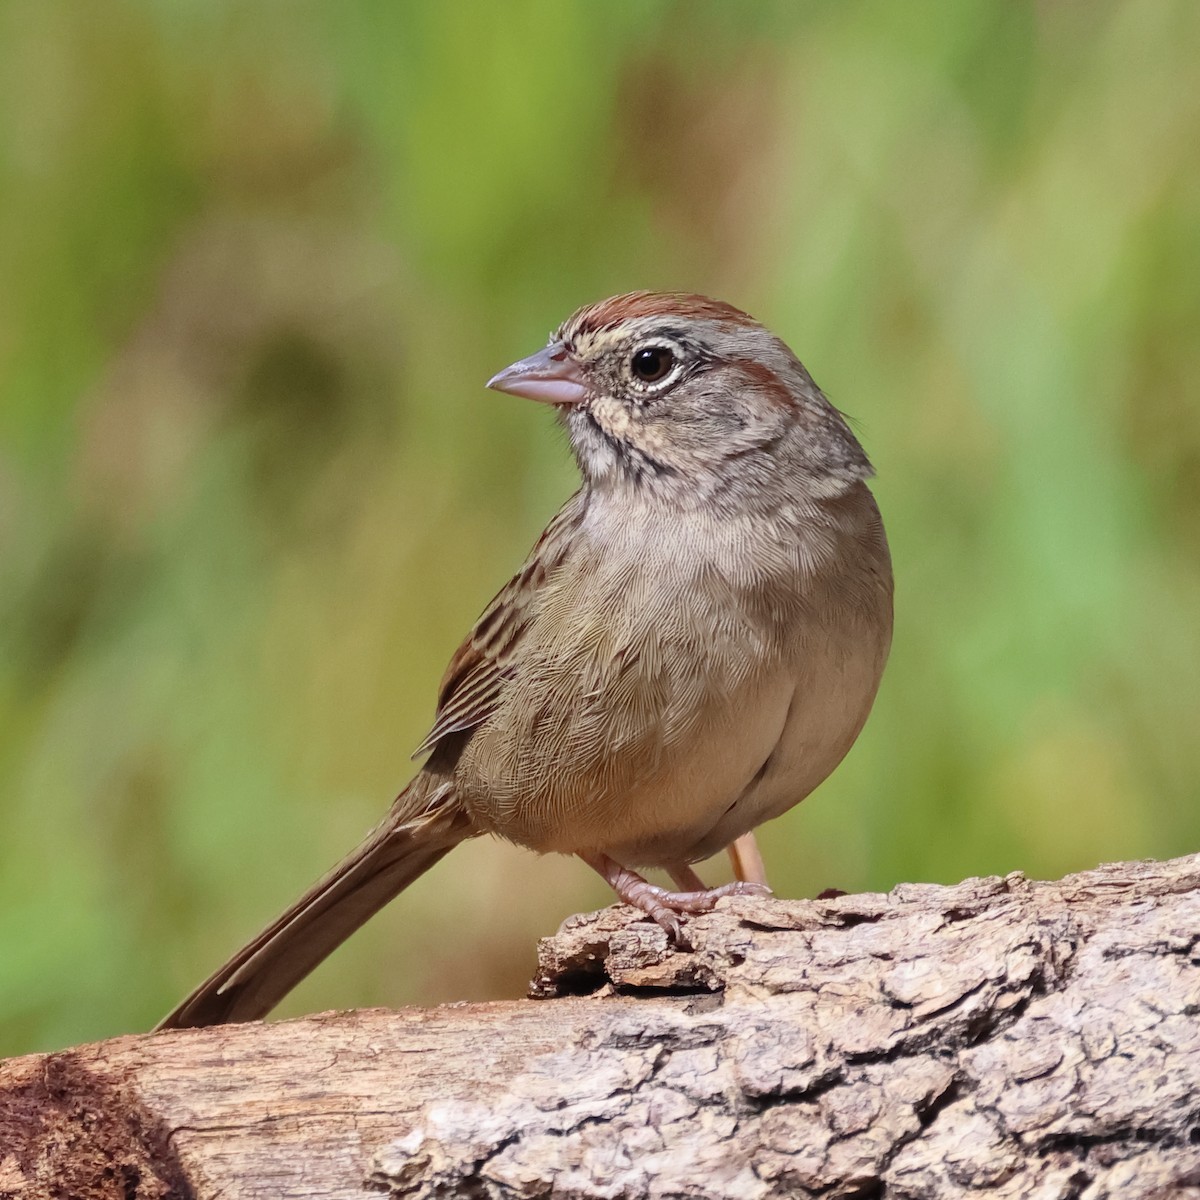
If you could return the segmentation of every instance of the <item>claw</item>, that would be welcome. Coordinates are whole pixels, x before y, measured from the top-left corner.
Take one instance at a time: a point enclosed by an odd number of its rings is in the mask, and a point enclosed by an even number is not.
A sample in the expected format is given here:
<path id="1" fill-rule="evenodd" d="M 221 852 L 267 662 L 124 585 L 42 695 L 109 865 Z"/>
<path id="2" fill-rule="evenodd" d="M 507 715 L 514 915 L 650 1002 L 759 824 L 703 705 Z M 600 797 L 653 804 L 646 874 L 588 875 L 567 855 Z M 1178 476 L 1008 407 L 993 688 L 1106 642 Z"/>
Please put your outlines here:
<path id="1" fill-rule="evenodd" d="M 768 896 L 772 894 L 771 889 L 765 884 L 740 880 L 712 888 L 678 892 L 670 892 L 659 889 L 659 901 L 675 911 L 691 913 L 704 913 L 712 910 L 720 899 L 727 897 L 756 896 Z"/>
<path id="2" fill-rule="evenodd" d="M 691 949 L 679 920 L 679 914 L 692 914 L 710 912 L 721 898 L 732 896 L 762 896 L 771 894 L 771 889 L 764 884 L 740 880 L 713 888 L 672 892 L 650 883 L 637 873 L 620 865 L 603 853 L 580 852 L 578 856 L 595 869 L 610 885 L 621 901 L 643 912 L 663 928 L 674 945 L 681 949 Z M 678 878 L 700 882 L 690 868 L 680 868 L 671 872 Z"/>

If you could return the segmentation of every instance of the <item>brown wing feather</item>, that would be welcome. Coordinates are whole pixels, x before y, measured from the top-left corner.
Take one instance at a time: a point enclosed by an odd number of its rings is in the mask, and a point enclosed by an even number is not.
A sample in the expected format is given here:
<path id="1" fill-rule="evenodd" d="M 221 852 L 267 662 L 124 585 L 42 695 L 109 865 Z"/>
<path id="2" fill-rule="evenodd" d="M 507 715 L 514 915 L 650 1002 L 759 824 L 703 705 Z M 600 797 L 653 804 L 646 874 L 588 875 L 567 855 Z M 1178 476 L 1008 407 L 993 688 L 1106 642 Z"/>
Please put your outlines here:
<path id="1" fill-rule="evenodd" d="M 515 669 L 520 641 L 535 616 L 542 587 L 564 560 L 584 507 L 581 493 L 576 493 L 549 523 L 521 569 L 491 601 L 452 658 L 440 686 L 438 708 L 433 727 L 414 754 L 414 758 L 433 749 L 444 736 L 477 727 L 487 719 L 498 705 L 503 685 Z"/>

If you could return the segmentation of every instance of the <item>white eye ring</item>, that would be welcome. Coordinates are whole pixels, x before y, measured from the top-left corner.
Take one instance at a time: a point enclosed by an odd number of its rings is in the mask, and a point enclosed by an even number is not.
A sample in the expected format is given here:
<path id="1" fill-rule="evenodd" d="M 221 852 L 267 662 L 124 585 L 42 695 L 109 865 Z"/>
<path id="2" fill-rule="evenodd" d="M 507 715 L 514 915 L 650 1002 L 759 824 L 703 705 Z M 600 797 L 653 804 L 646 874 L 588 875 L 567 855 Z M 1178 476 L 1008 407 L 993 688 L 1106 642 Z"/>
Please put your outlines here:
<path id="1" fill-rule="evenodd" d="M 680 357 L 676 349 L 668 344 L 652 342 L 643 345 L 633 352 L 628 361 L 629 374 L 634 383 L 642 387 L 653 388 L 660 387 L 672 379 L 679 371 Z"/>

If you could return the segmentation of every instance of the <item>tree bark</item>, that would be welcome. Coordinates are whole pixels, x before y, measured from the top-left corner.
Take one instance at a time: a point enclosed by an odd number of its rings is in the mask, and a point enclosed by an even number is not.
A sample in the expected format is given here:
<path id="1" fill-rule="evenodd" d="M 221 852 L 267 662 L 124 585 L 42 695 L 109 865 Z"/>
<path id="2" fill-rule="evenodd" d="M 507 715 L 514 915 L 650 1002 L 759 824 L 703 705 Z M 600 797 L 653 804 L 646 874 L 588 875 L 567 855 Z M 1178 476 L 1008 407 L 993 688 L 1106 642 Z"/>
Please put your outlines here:
<path id="1" fill-rule="evenodd" d="M 1020 875 L 809 901 L 737 900 L 689 923 L 693 951 L 668 950 L 662 931 L 621 907 L 573 918 L 542 944 L 533 1000 L 415 1010 L 332 1013 L 295 1021 L 131 1037 L 0 1064 L 0 1197 L 70 1196 L 98 1200 L 318 1197 L 631 1197 L 766 1200 L 773 1197 L 1004 1198 L 1200 1197 L 1200 854 L 1170 862 L 1118 864 L 1050 883 L 1030 883 Z"/>

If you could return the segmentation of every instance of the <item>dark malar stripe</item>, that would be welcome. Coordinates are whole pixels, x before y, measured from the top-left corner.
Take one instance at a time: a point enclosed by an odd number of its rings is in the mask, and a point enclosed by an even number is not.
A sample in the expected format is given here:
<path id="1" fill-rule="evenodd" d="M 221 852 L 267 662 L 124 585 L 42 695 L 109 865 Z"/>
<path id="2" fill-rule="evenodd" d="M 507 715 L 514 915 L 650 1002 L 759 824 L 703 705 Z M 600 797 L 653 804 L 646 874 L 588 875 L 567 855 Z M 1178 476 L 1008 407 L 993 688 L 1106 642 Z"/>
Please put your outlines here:
<path id="1" fill-rule="evenodd" d="M 675 477 L 678 473 L 674 467 L 654 457 L 628 440 L 614 435 L 601 424 L 590 410 L 583 410 L 590 425 L 605 441 L 611 447 L 621 464 L 635 481 L 640 481 L 647 473 L 652 474 L 657 478 Z"/>

